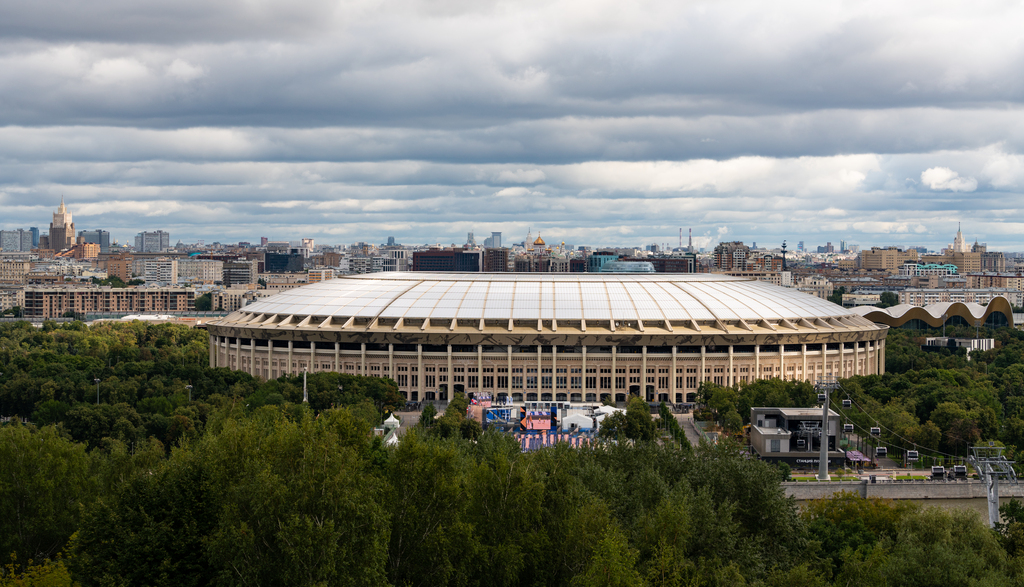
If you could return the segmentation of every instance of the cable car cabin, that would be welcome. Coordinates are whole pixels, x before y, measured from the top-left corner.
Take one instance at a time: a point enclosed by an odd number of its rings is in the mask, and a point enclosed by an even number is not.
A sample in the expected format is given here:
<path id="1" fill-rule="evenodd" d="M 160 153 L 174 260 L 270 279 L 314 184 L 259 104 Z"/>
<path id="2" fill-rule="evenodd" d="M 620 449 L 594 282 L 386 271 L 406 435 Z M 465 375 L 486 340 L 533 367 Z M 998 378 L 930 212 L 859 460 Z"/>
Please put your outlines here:
<path id="1" fill-rule="evenodd" d="M 954 465 L 953 470 L 954 476 L 958 478 L 966 478 L 967 474 L 967 465 Z"/>
<path id="2" fill-rule="evenodd" d="M 919 452 L 915 450 L 909 450 L 906 454 L 906 460 L 909 462 L 915 462 L 919 460 Z"/>
<path id="3" fill-rule="evenodd" d="M 828 399 L 827 398 L 826 394 L 818 394 L 818 402 L 822 403 L 826 401 Z"/>
<path id="4" fill-rule="evenodd" d="M 946 474 L 944 466 L 932 466 L 931 469 L 933 479 L 939 479 L 944 478 Z"/>
<path id="5" fill-rule="evenodd" d="M 877 447 L 876 450 L 876 457 L 887 457 L 887 447 Z"/>
<path id="6" fill-rule="evenodd" d="M 852 401 L 848 399 L 844 399 L 843 401 L 842 399 L 842 407 L 845 408 L 851 408 L 852 406 Z"/>
<path id="7" fill-rule="evenodd" d="M 871 427 L 870 430 L 870 435 L 874 437 L 879 437 L 880 435 L 880 427 Z"/>
<path id="8" fill-rule="evenodd" d="M 844 424 L 844 433 L 850 433 L 854 432 L 854 425 L 852 424 Z"/>

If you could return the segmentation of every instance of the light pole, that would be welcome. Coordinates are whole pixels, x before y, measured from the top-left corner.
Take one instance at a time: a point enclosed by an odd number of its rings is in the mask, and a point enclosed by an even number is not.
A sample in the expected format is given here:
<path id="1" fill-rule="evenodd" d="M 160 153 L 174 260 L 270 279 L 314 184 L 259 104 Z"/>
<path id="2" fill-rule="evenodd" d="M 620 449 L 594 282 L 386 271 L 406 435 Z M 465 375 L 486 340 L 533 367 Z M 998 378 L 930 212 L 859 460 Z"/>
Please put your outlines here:
<path id="1" fill-rule="evenodd" d="M 100 379 L 98 378 L 94 378 L 94 383 L 96 384 L 97 392 L 97 397 L 96 404 L 98 405 L 100 402 L 100 387 L 99 389 Z"/>
<path id="2" fill-rule="evenodd" d="M 192 397 L 191 397 L 193 386 L 191 385 L 186 385 L 185 387 L 188 391 L 189 404 L 190 403 L 192 402 Z"/>

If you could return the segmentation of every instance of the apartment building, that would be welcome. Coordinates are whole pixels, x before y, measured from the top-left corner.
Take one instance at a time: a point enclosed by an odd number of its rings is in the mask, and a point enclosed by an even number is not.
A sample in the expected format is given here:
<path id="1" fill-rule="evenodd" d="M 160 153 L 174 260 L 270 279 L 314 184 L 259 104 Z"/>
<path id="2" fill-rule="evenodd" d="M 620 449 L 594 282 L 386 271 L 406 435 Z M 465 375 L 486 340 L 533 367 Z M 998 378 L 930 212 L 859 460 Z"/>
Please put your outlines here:
<path id="1" fill-rule="evenodd" d="M 70 310 L 80 314 L 85 313 L 162 313 L 194 311 L 195 291 L 191 289 L 168 287 L 159 288 L 61 287 L 27 287 L 24 292 L 24 317 L 32 319 L 48 319 L 60 317 Z"/>

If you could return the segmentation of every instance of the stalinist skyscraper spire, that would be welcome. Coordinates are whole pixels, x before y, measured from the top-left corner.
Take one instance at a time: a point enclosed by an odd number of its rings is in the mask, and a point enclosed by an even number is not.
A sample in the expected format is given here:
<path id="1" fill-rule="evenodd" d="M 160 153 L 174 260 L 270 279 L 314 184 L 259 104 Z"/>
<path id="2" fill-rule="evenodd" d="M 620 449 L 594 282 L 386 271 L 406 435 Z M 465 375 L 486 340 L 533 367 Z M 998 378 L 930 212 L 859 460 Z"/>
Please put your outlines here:
<path id="1" fill-rule="evenodd" d="M 958 221 L 958 230 L 953 243 L 952 248 L 953 252 L 965 253 L 969 251 L 967 246 L 961 230 L 960 224 Z"/>
<path id="2" fill-rule="evenodd" d="M 50 225 L 49 234 L 49 247 L 56 251 L 67 249 L 74 245 L 75 239 L 75 230 L 72 215 L 67 209 L 62 195 L 60 205 L 57 211 L 53 215 L 53 219 Z"/>

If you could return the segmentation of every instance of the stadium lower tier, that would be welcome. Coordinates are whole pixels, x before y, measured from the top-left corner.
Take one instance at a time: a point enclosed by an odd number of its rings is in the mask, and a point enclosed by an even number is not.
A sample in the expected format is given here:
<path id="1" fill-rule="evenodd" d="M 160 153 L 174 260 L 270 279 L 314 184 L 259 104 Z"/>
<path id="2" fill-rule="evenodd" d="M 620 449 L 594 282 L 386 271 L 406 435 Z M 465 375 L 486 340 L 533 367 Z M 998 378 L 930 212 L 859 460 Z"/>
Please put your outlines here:
<path id="1" fill-rule="evenodd" d="M 702 381 L 728 386 L 771 378 L 813 382 L 825 376 L 845 377 L 884 373 L 885 356 L 884 330 L 857 333 L 856 340 L 837 342 L 803 342 L 792 344 L 724 344 L 675 346 L 521 345 L 463 345 L 385 344 L 296 340 L 273 340 L 224 336 L 217 327 L 210 329 L 210 366 L 244 371 L 263 380 L 304 373 L 331 372 L 392 378 L 407 401 L 447 401 L 451 392 L 487 392 L 500 401 L 524 402 L 539 401 L 597 402 L 602 400 L 625 401 L 631 393 L 650 401 L 691 402 Z"/>

